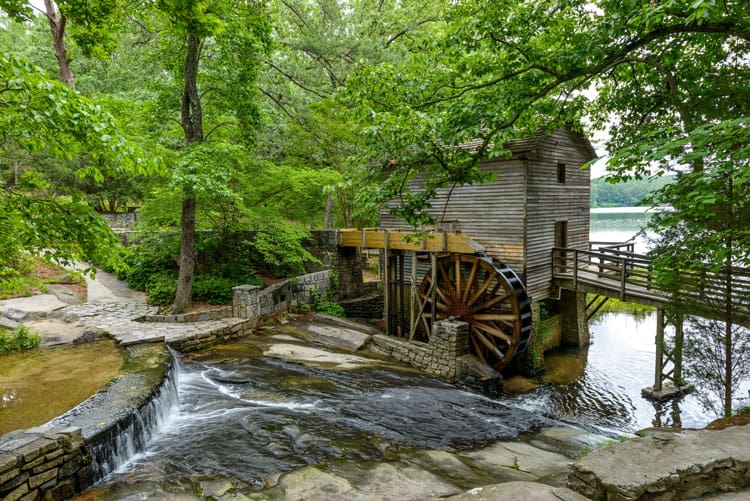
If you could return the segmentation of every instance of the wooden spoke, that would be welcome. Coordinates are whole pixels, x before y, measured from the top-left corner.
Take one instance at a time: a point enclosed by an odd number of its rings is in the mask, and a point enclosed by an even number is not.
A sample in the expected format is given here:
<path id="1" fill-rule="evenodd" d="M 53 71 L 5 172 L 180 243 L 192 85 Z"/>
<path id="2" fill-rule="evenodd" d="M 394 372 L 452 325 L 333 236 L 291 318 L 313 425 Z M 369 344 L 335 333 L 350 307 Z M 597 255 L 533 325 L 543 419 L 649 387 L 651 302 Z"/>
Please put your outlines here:
<path id="1" fill-rule="evenodd" d="M 469 277 L 467 283 L 469 286 L 466 287 L 462 300 L 463 303 L 467 303 L 468 297 L 472 289 L 471 287 L 474 283 L 476 278 L 476 274 L 478 267 L 478 262 L 474 260 Z"/>
<path id="2" fill-rule="evenodd" d="M 512 344 L 512 337 L 506 334 L 502 331 L 485 324 L 475 321 L 473 325 L 476 329 L 486 332 L 496 337 L 501 339 L 508 344 Z"/>
<path id="3" fill-rule="evenodd" d="M 472 308 L 472 312 L 476 312 L 488 310 L 496 305 L 506 301 L 513 296 L 510 294 L 506 294 L 502 296 L 495 296 L 491 299 L 483 303 Z"/>
<path id="4" fill-rule="evenodd" d="M 417 294 L 424 301 L 420 315 L 420 328 L 416 338 L 429 339 L 428 330 L 432 328 L 430 311 L 431 297 L 435 297 L 435 307 L 438 320 L 450 317 L 470 324 L 469 335 L 471 352 L 483 362 L 500 371 L 519 350 L 525 349 L 530 337 L 530 310 L 523 285 L 509 268 L 495 264 L 488 259 L 473 255 L 452 255 L 436 259 L 436 281 L 432 284 L 431 271 L 427 271 Z"/>

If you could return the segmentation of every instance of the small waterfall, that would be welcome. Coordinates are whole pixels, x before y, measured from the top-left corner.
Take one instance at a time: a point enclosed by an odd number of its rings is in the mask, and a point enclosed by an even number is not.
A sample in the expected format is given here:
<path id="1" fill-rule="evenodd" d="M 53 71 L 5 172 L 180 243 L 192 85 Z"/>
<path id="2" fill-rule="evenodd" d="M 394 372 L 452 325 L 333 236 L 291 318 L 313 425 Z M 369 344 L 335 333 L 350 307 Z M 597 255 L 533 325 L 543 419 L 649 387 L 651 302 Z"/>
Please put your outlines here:
<path id="1" fill-rule="evenodd" d="M 178 394 L 178 384 L 180 369 L 179 356 L 170 349 L 173 359 L 171 367 L 160 386 L 155 389 L 149 401 L 139 408 L 133 410 L 131 414 L 94 441 L 87 445 L 89 461 L 88 472 L 88 484 L 92 485 L 99 482 L 145 449 L 152 437 L 167 426 L 171 418 L 177 411 L 179 405 Z"/>

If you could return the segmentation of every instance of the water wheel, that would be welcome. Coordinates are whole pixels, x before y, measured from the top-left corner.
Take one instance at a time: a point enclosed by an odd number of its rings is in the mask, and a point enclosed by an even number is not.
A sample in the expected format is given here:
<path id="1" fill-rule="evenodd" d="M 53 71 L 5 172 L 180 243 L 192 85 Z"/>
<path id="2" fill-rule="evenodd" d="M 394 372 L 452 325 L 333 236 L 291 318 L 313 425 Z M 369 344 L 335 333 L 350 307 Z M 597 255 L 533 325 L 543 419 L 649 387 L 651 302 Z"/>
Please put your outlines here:
<path id="1" fill-rule="evenodd" d="M 498 371 L 508 364 L 514 355 L 525 350 L 531 334 L 531 312 L 523 283 L 511 268 L 494 265 L 490 259 L 472 255 L 454 254 L 436 259 L 436 281 L 433 294 L 432 272 L 428 272 L 422 281 L 419 290 L 421 308 L 422 339 L 430 337 L 432 313 L 432 298 L 435 297 L 435 319 L 439 320 L 451 317 L 469 323 L 470 350 L 475 356 Z"/>

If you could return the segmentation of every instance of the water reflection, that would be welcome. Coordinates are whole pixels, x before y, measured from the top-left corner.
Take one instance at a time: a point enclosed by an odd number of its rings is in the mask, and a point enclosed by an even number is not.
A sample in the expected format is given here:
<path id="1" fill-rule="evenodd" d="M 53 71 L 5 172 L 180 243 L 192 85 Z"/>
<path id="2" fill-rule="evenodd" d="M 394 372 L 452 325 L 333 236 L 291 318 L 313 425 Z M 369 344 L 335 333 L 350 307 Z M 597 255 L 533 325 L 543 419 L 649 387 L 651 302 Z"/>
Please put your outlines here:
<path id="1" fill-rule="evenodd" d="M 695 395 L 689 395 L 680 400 L 653 402 L 641 397 L 641 389 L 653 384 L 654 371 L 656 318 L 653 312 L 638 317 L 625 313 L 607 313 L 599 316 L 590 326 L 592 343 L 588 349 L 551 352 L 545 358 L 544 385 L 528 395 L 512 397 L 513 404 L 573 422 L 619 431 L 632 432 L 652 426 L 669 426 L 702 427 L 716 417 L 705 411 Z"/>

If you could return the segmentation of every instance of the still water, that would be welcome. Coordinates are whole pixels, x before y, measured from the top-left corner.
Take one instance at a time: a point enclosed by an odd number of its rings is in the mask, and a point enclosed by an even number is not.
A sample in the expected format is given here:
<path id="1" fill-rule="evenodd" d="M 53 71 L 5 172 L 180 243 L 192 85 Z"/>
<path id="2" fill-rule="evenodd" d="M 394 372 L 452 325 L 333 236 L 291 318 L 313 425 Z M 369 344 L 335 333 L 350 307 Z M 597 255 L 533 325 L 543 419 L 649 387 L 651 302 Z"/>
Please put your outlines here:
<path id="1" fill-rule="evenodd" d="M 641 389 L 653 384 L 654 373 L 656 320 L 655 313 L 638 314 L 626 313 L 603 313 L 590 323 L 591 345 L 588 350 L 550 353 L 545 358 L 546 370 L 541 387 L 529 394 L 512 398 L 514 405 L 580 424 L 596 426 L 622 432 L 632 432 L 652 426 L 702 427 L 717 417 L 713 412 L 705 409 L 694 393 L 679 400 L 655 403 L 641 397 Z M 648 235 L 638 235 L 649 220 L 649 213 L 641 208 L 592 209 L 590 240 L 598 242 L 624 242 L 633 239 L 636 252 L 642 253 L 648 250 Z M 745 396 L 750 388 L 750 381 L 746 381 L 736 392 L 739 397 Z"/>

